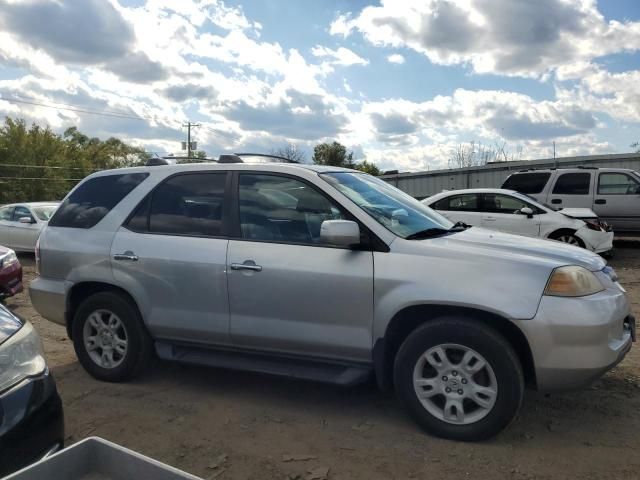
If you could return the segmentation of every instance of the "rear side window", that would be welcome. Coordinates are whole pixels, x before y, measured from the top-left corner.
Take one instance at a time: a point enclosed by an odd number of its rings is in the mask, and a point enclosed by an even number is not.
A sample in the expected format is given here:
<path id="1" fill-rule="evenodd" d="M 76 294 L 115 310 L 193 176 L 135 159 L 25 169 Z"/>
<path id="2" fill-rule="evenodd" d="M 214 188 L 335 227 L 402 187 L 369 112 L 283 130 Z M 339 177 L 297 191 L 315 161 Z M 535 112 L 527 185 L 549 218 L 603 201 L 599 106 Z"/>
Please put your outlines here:
<path id="1" fill-rule="evenodd" d="M 170 178 L 155 189 L 152 194 L 146 197 L 129 220 L 126 227 L 135 231 L 172 235 L 207 236 L 223 236 L 223 205 L 227 173 L 200 173 L 194 174 L 182 174 Z"/>
<path id="2" fill-rule="evenodd" d="M 147 177 L 149 173 L 132 173 L 128 174 L 107 175 L 93 178 L 81 184 L 59 207 L 49 222 L 49 226 L 87 229 L 93 227 L 101 220 L 123 199 Z"/>
<path id="3" fill-rule="evenodd" d="M 552 194 L 576 195 L 589 195 L 591 175 L 590 173 L 564 173 L 559 176 L 556 182 Z"/>
<path id="4" fill-rule="evenodd" d="M 478 211 L 478 194 L 465 194 L 463 195 L 457 195 L 448 197 L 440 200 L 431 206 L 436 210 L 449 211 Z"/>
<path id="5" fill-rule="evenodd" d="M 512 174 L 503 184 L 501 188 L 517 191 L 521 193 L 532 194 L 538 194 L 543 190 L 551 175 L 549 172 L 537 172 L 533 173 Z"/>
<path id="6" fill-rule="evenodd" d="M 634 195 L 640 193 L 639 182 L 628 175 L 623 173 L 602 173 L 599 175 L 598 188 L 598 194 L 603 195 Z"/>

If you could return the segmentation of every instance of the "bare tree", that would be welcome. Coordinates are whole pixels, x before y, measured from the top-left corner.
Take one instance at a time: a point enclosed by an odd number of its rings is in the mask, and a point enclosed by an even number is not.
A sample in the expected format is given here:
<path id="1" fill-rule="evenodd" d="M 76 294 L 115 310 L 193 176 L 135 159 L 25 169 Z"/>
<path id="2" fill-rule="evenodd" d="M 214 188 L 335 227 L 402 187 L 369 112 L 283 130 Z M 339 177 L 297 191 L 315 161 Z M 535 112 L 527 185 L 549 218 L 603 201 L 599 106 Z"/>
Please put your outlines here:
<path id="1" fill-rule="evenodd" d="M 449 168 L 464 168 L 484 165 L 491 162 L 502 161 L 512 161 L 521 159 L 523 151 L 522 147 L 518 147 L 518 149 L 513 153 L 505 141 L 500 142 L 496 141 L 494 147 L 490 147 L 485 145 L 481 142 L 472 141 L 467 144 L 459 144 L 456 148 L 450 155 L 448 161 Z"/>
<path id="2" fill-rule="evenodd" d="M 635 149 L 635 153 L 640 153 L 640 141 L 638 141 L 631 144 L 630 147 Z"/>
<path id="3" fill-rule="evenodd" d="M 273 150 L 272 154 L 300 163 L 304 163 L 306 160 L 306 156 L 304 152 L 296 145 L 292 143 L 287 143 L 286 145 L 280 148 Z"/>

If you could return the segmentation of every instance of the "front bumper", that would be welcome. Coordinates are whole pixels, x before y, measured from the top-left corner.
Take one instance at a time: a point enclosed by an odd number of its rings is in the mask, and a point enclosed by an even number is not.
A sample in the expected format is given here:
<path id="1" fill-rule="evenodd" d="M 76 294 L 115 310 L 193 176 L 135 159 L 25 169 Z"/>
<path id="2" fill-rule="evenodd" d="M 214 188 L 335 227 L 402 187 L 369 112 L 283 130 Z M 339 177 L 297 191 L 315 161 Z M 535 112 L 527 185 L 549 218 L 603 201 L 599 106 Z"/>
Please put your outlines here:
<path id="1" fill-rule="evenodd" d="M 528 340 L 532 351 L 535 368 L 537 388 L 542 391 L 553 391 L 577 389 L 587 386 L 623 360 L 630 349 L 635 335 L 635 320 L 630 312 L 630 307 L 625 294 L 619 285 L 613 283 L 605 291 L 586 297 L 575 298 L 543 297 L 535 319 L 521 321 L 520 325 Z"/>
<path id="2" fill-rule="evenodd" d="M 4 392 L 0 393 L 0 478 L 24 467 L 52 453 L 63 446 L 64 436 L 64 421 L 62 403 L 51 375 L 48 372 L 38 377 L 25 380 Z"/>
<path id="3" fill-rule="evenodd" d="M 575 234 L 585 243 L 585 247 L 595 253 L 603 253 L 611 251 L 613 248 L 614 231 L 598 231 L 592 230 L 586 227 L 581 227 Z"/>
<path id="4" fill-rule="evenodd" d="M 23 284 L 22 280 L 23 276 L 22 268 L 19 262 L 16 262 L 0 270 L 0 298 L 7 298 L 23 291 Z"/>

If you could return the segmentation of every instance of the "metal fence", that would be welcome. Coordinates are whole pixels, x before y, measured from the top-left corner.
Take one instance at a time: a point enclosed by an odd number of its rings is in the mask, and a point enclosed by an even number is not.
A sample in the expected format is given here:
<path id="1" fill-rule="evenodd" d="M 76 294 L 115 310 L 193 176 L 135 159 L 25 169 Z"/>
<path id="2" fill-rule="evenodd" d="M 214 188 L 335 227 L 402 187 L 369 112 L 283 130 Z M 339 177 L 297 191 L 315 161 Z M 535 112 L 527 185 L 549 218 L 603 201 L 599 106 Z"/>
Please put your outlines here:
<path id="1" fill-rule="evenodd" d="M 530 168 L 566 168 L 580 166 L 596 167 L 625 168 L 640 171 L 640 153 L 598 155 L 522 161 L 493 163 L 477 167 L 409 173 L 390 174 L 384 175 L 381 178 L 420 200 L 445 190 L 450 190 L 472 188 L 499 188 L 503 182 L 511 173 Z"/>

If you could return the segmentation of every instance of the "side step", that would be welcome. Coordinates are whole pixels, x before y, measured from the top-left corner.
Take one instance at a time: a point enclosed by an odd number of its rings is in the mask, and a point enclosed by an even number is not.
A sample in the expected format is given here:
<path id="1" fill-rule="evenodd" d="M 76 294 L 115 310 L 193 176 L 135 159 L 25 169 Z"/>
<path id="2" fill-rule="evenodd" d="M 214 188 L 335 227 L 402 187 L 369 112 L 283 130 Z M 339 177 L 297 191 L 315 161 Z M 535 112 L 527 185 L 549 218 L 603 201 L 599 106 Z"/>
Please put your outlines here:
<path id="1" fill-rule="evenodd" d="M 236 370 L 249 371 L 315 381 L 345 386 L 351 386 L 365 382 L 370 376 L 374 369 L 363 365 L 348 365 L 315 360 L 303 357 L 288 356 L 232 350 L 217 350 L 193 346 L 185 346 L 162 342 L 155 342 L 155 348 L 158 356 L 163 360 Z"/>

